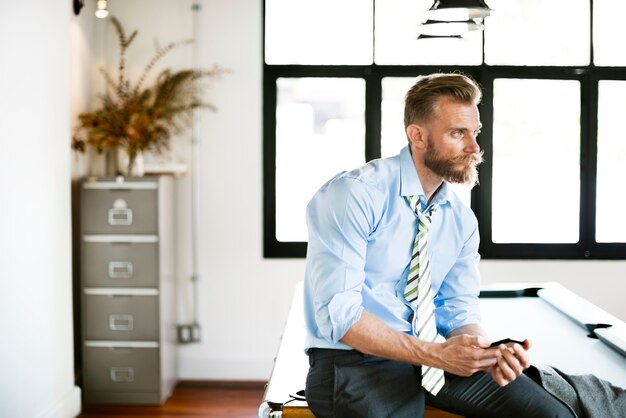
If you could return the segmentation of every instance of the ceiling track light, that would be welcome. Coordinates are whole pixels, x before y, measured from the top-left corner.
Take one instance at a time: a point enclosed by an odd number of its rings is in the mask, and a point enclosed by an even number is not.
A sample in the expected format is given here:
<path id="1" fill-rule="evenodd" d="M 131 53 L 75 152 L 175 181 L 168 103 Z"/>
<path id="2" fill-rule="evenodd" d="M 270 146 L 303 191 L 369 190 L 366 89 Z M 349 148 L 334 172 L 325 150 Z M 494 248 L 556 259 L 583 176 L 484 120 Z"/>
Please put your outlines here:
<path id="1" fill-rule="evenodd" d="M 96 7 L 95 16 L 99 18 L 106 18 L 109 14 L 109 12 L 107 6 L 107 0 L 97 0 L 96 3 Z"/>

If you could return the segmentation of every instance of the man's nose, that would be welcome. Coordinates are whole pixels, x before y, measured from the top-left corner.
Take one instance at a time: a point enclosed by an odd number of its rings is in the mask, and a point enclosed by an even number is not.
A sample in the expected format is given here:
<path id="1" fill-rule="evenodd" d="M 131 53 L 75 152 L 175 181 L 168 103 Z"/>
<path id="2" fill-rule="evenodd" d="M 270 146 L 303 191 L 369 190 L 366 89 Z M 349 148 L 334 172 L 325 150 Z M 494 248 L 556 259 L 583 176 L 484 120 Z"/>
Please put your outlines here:
<path id="1" fill-rule="evenodd" d="M 480 151 L 480 147 L 477 141 L 477 135 L 470 134 L 469 137 L 468 142 L 466 146 L 466 152 L 475 153 L 479 152 Z"/>

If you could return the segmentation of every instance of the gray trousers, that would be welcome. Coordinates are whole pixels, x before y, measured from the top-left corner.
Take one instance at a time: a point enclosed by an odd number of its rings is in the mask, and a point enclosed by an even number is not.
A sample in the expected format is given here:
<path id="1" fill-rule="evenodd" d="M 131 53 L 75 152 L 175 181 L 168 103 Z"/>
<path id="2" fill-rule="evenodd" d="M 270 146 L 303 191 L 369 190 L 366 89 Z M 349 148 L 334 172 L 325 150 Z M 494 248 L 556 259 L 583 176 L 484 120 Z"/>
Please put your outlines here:
<path id="1" fill-rule="evenodd" d="M 470 377 L 460 377 L 446 373 L 446 383 L 441 391 L 434 397 L 421 388 L 421 374 L 420 367 L 363 354 L 353 350 L 310 349 L 309 354 L 309 370 L 306 383 L 306 397 L 309 407 L 316 417 L 353 417 L 364 418 L 403 417 L 420 418 L 424 416 L 424 408 L 426 404 L 467 417 L 495 418 L 508 417 L 564 417 L 571 418 L 575 416 L 568 407 L 555 398 L 529 377 L 522 375 L 504 388 L 499 387 L 487 373 L 478 373 Z"/>

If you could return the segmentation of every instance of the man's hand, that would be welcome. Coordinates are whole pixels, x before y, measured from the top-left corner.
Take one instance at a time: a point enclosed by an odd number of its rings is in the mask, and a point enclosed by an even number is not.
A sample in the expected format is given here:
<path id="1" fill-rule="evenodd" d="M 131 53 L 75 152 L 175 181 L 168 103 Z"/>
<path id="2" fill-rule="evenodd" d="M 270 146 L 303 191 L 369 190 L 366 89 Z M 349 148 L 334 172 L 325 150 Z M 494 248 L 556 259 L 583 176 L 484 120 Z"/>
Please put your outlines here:
<path id="1" fill-rule="evenodd" d="M 496 367 L 498 359 L 498 356 L 502 356 L 498 350 L 494 349 L 489 350 L 490 341 L 483 336 L 463 334 L 450 337 L 449 339 L 442 343 L 433 344 L 432 354 L 434 358 L 429 362 L 431 366 L 442 369 L 450 373 L 461 376 L 470 376 L 474 373 Z"/>
<path id="2" fill-rule="evenodd" d="M 497 363 L 488 369 L 490 374 L 493 379 L 499 386 L 504 387 L 516 379 L 524 370 L 530 366 L 530 363 L 527 351 L 532 345 L 529 339 L 525 339 L 523 346 L 515 343 L 509 346 L 503 344 L 490 350 L 495 351 L 497 356 Z"/>
<path id="3" fill-rule="evenodd" d="M 490 342 L 481 326 L 477 324 L 472 324 L 461 327 L 450 333 L 444 343 L 429 343 L 421 341 L 417 338 L 393 330 L 367 311 L 363 311 L 360 319 L 348 331 L 340 341 L 363 353 L 413 364 L 432 366 L 460 376 L 469 376 L 479 371 L 489 372 L 493 378 L 501 387 L 516 379 L 522 371 L 530 365 L 526 351 L 530 348 L 530 341 L 525 340 L 524 346 L 508 347 L 503 345 L 495 348 L 489 348 Z"/>

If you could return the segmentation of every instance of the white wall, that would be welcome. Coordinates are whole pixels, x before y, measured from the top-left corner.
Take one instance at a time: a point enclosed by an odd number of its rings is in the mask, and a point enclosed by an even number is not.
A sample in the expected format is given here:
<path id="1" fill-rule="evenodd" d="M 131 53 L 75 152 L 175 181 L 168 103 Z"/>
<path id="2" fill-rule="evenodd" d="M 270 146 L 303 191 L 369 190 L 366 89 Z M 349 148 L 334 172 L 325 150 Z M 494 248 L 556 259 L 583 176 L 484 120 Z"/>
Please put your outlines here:
<path id="1" fill-rule="evenodd" d="M 74 384 L 73 345 L 70 185 L 70 42 L 71 2 L 51 2 L 47 0 L 0 4 L 0 304 L 0 328 L 2 332 L 0 348 L 0 417 L 74 417 L 80 411 L 80 390 Z"/>
<path id="2" fill-rule="evenodd" d="M 211 67 L 215 62 L 234 71 L 207 91 L 207 99 L 217 105 L 219 112 L 203 114 L 199 128 L 199 227 L 200 321 L 203 331 L 203 342 L 179 347 L 179 378 L 186 379 L 263 380 L 269 377 L 295 284 L 303 278 L 304 260 L 278 260 L 262 259 L 262 19 L 261 0 L 202 0 L 198 17 L 197 58 L 201 67 Z M 491 261 L 482 261 L 481 270 L 485 282 L 512 281 L 557 281 L 583 295 L 625 321 L 626 311 L 621 296 L 626 292 L 626 261 Z M 169 41 L 185 37 L 193 20 L 188 1 L 125 0 L 125 2 L 110 2 L 112 8 L 128 27 L 141 27 L 140 36 Z M 187 221 L 181 222 L 181 285 L 185 290 L 181 302 L 189 301 L 188 292 L 190 270 Z M 182 213 L 190 213 L 188 195 L 182 194 Z M 183 322 L 189 321 L 189 310 L 183 305 L 179 311 Z"/>
<path id="3" fill-rule="evenodd" d="M 232 69 L 233 73 L 214 85 L 209 94 L 219 107 L 219 113 L 206 115 L 201 122 L 200 179 L 201 194 L 199 236 L 201 306 L 200 314 L 205 337 L 202 344 L 183 347 L 179 350 L 180 378 L 221 379 L 268 379 L 275 356 L 295 283 L 302 279 L 303 260 L 267 260 L 262 257 L 262 67 L 261 1 L 202 1 L 203 8 L 199 18 L 199 62 L 206 67 L 214 62 Z"/>

